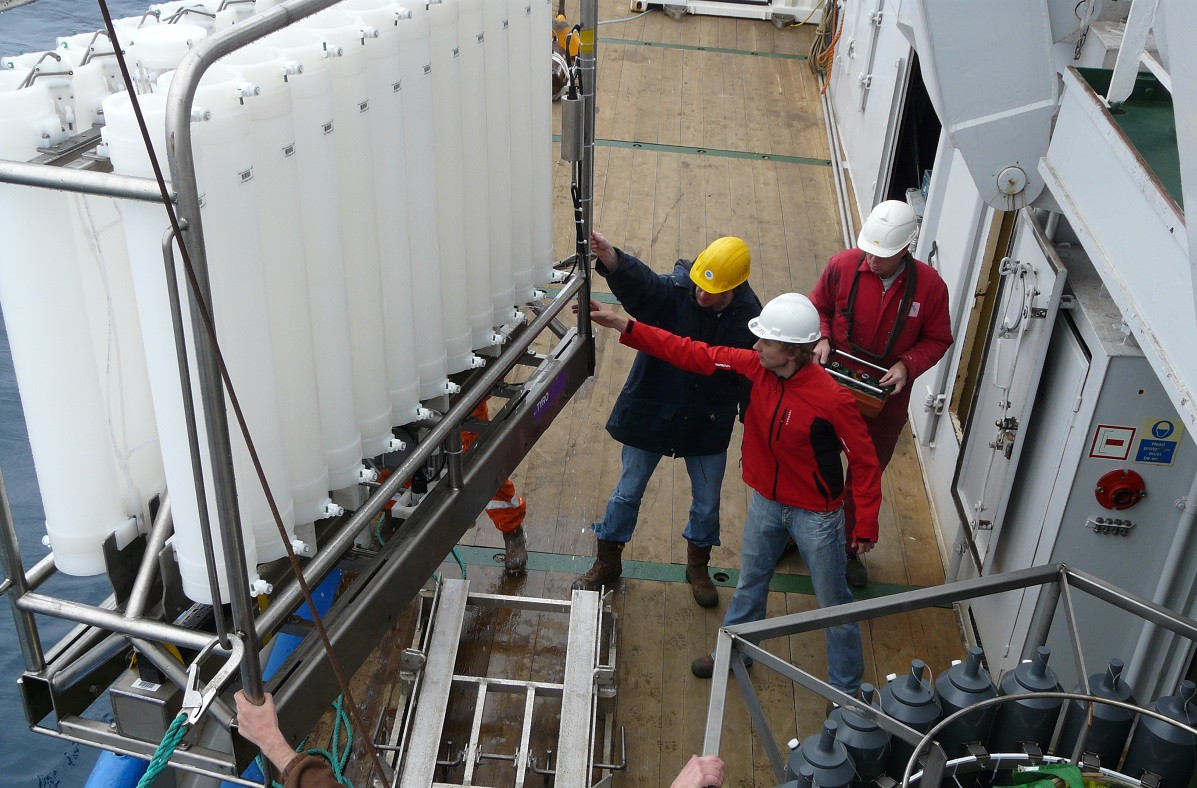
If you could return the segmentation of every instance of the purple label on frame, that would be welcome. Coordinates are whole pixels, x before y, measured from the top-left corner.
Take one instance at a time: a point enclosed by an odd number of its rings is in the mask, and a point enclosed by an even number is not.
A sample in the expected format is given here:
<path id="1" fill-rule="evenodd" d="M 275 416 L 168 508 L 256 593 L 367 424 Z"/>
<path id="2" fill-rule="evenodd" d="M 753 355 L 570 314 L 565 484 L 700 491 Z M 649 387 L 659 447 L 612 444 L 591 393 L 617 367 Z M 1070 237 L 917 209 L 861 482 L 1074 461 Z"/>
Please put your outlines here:
<path id="1" fill-rule="evenodd" d="M 566 373 L 562 372 L 550 385 L 541 397 L 536 403 L 533 410 L 533 417 L 534 421 L 538 421 L 543 413 L 563 395 L 566 387 Z"/>

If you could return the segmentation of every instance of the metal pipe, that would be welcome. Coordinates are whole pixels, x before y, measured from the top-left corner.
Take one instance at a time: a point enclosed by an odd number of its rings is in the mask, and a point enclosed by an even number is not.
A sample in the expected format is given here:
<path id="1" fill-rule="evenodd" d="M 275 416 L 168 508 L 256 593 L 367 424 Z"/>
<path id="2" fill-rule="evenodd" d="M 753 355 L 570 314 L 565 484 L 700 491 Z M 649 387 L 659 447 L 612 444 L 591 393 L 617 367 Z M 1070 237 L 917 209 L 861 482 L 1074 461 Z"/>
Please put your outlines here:
<path id="1" fill-rule="evenodd" d="M 1040 590 L 1020 655 L 1020 661 L 1032 659 L 1039 647 L 1045 645 L 1055 614 L 1061 593 L 1060 576 L 1056 582 L 1043 585 Z"/>
<path id="2" fill-rule="evenodd" d="M 199 651 L 214 641 L 211 634 L 146 619 L 126 619 L 121 614 L 102 608 L 34 593 L 27 593 L 17 599 L 17 606 L 24 612 L 49 616 L 99 627 L 109 631 L 138 636 L 152 640 L 165 642 Z"/>
<path id="3" fill-rule="evenodd" d="M 80 624 L 74 627 L 46 652 L 47 663 L 41 674 L 57 687 L 59 681 L 57 675 L 71 670 L 71 664 L 88 652 L 105 639 L 110 633 L 101 628 Z M 104 609 L 108 609 L 108 603 L 115 604 L 115 595 L 105 602 Z"/>
<path id="4" fill-rule="evenodd" d="M 45 666 L 45 659 L 35 620 L 30 612 L 21 609 L 20 602 L 30 591 L 20 554 L 19 542 L 2 473 L 0 471 L 0 562 L 11 589 L 8 595 L 15 626 L 25 663 L 26 671 L 41 671 Z"/>
<path id="5" fill-rule="evenodd" d="M 68 658 L 66 653 L 59 659 L 64 664 L 50 676 L 50 683 L 55 691 L 62 691 L 72 686 L 87 675 L 93 667 L 109 660 L 126 648 L 125 636 L 117 633 L 104 633 L 104 630 L 96 630 L 104 636 L 87 648 L 78 648 L 73 650 Z"/>
<path id="6" fill-rule="evenodd" d="M 28 571 L 24 573 L 26 585 L 30 591 L 39 586 L 50 576 L 57 571 L 53 561 L 53 553 L 45 556 Z M 6 594 L 13 586 L 13 582 L 6 577 L 0 584 L 0 596 Z"/>
<path id="7" fill-rule="evenodd" d="M 0 160 L 0 182 L 39 188 L 156 203 L 162 203 L 161 192 L 155 180 L 138 177 L 5 160 Z"/>
<path id="8" fill-rule="evenodd" d="M 1184 501 L 1171 544 L 1153 594 L 1152 601 L 1165 606 L 1176 582 L 1182 561 L 1185 559 L 1191 543 L 1194 525 L 1197 520 L 1197 476 L 1195 476 Z M 1150 621 L 1143 628 L 1127 666 L 1126 674 L 1138 678 L 1146 660 L 1153 640 L 1156 636 L 1156 628 Z"/>
<path id="9" fill-rule="evenodd" d="M 26 575 L 26 580 L 30 590 L 34 590 L 41 586 L 46 580 L 57 572 L 52 553 L 40 559 L 29 571 Z"/>
<path id="10" fill-rule="evenodd" d="M 145 551 L 125 608 L 124 614 L 125 618 L 135 618 L 141 615 L 146 606 L 150 588 L 158 566 L 158 558 L 172 529 L 171 509 L 169 495 L 163 495 L 146 544 Z"/>
<path id="11" fill-rule="evenodd" d="M 217 506 L 217 520 L 220 530 L 231 599 L 232 617 L 236 628 L 246 639 L 241 671 L 243 687 L 250 700 L 260 702 L 263 692 L 259 646 L 248 589 L 249 583 L 231 455 L 231 445 L 222 384 L 215 348 L 211 346 L 199 304 L 201 300 L 211 309 L 211 295 L 191 133 L 191 114 L 198 85 L 207 69 L 225 55 L 334 4 L 338 0 L 289 0 L 199 41 L 181 60 L 167 94 L 165 127 L 172 183 L 177 184 L 179 215 L 190 224 L 186 246 L 198 292 L 189 291 L 201 393 Z"/>
<path id="12" fill-rule="evenodd" d="M 172 226 L 163 233 L 162 246 L 166 284 L 174 337 L 176 345 L 177 369 L 181 386 L 181 393 L 189 453 L 196 496 L 198 522 L 204 554 L 206 572 L 213 604 L 218 608 L 222 605 L 211 534 L 211 521 L 199 447 L 198 429 L 195 416 L 195 410 L 178 287 L 177 273 L 173 257 L 174 230 Z M 223 616 L 217 615 L 215 619 L 216 630 L 222 646 L 228 646 L 228 641 Z M 186 221 L 180 221 L 180 229 L 187 230 Z M 178 244 L 183 245 L 183 238 L 178 238 Z M 230 578 L 230 592 L 233 587 Z"/>
<path id="13" fill-rule="evenodd" d="M 164 674 L 172 683 L 181 688 L 186 688 L 188 681 L 188 672 L 181 662 L 159 644 L 135 637 L 128 637 L 129 641 L 137 651 Z M 208 710 L 224 728 L 228 729 L 235 718 L 235 712 L 218 696 L 212 702 Z"/>
<path id="14" fill-rule="evenodd" d="M 597 360 L 595 340 L 589 313 L 591 294 L 591 260 L 590 237 L 593 226 L 593 202 L 595 155 L 595 122 L 596 112 L 595 99 L 597 80 L 597 50 L 598 0 L 580 0 L 580 44 L 577 62 L 582 90 L 583 145 L 581 162 L 578 166 L 578 196 L 580 211 L 576 253 L 582 264 L 583 286 L 579 295 L 577 325 L 579 334 L 586 339 L 588 352 L 588 369 L 591 376 L 595 373 Z"/>
<path id="15" fill-rule="evenodd" d="M 341 528 L 304 568 L 304 576 L 310 586 L 318 583 L 353 543 L 358 533 L 371 522 L 376 515 L 452 431 L 460 431 L 460 424 L 481 402 L 492 387 L 499 382 L 518 361 L 523 353 L 556 316 L 580 291 L 584 284 L 583 274 L 575 273 L 541 315 L 536 318 L 525 332 L 512 341 L 496 361 L 483 370 L 475 386 L 467 390 L 415 449 L 400 465 L 347 520 Z M 264 637 L 277 628 L 300 603 L 302 596 L 297 582 L 293 578 L 286 588 L 276 592 L 270 606 L 257 617 L 257 637 Z"/>
<path id="16" fill-rule="evenodd" d="M 464 487 L 463 458 L 463 444 L 460 429 L 450 432 L 445 439 L 445 445 L 444 452 L 450 489 L 460 490 Z"/>
<path id="17" fill-rule="evenodd" d="M 902 613 L 942 604 L 948 604 L 975 597 L 989 595 L 1055 581 L 1063 566 L 1059 564 L 1050 564 L 1006 573 L 920 589 L 892 595 L 730 626 L 725 628 L 730 633 L 754 642 L 897 613 Z"/>

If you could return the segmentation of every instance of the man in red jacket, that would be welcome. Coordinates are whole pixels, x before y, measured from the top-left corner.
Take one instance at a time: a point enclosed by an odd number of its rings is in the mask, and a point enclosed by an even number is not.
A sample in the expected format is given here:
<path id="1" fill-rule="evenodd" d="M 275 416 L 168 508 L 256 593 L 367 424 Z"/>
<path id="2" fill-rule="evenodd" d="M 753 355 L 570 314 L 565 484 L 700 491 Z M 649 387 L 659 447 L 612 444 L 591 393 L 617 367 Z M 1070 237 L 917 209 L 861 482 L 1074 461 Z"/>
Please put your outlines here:
<path id="1" fill-rule="evenodd" d="M 903 201 L 885 201 L 876 206 L 862 226 L 857 247 L 833 256 L 809 297 L 819 312 L 822 337 L 814 348 L 815 360 L 826 365 L 832 350 L 844 352 L 888 369 L 878 383 L 894 388 L 878 415 L 863 418 L 883 471 L 888 464 L 907 418 L 911 382 L 942 358 L 952 341 L 947 288 L 936 270 L 912 257 L 908 250 L 918 226 L 914 211 Z M 869 575 L 859 555 L 865 551 L 859 538 L 857 505 L 851 493 L 845 495 L 845 517 L 848 583 L 854 587 L 865 587 Z"/>
<path id="2" fill-rule="evenodd" d="M 789 292 L 770 301 L 748 327 L 758 339 L 752 350 L 710 346 L 630 319 L 591 301 L 593 323 L 620 330 L 620 342 L 688 371 L 708 375 L 727 370 L 746 377 L 752 388 L 744 422 L 742 459 L 743 479 L 753 492 L 742 539 L 742 563 L 739 581 L 724 619 L 724 627 L 765 618 L 768 589 L 777 561 L 789 539 L 793 539 L 810 571 L 812 584 L 821 607 L 853 601 L 844 576 L 845 557 L 842 501 L 846 486 L 840 455 L 846 453 L 858 509 L 857 536 L 865 551 L 876 541 L 880 498 L 880 473 L 874 449 L 851 394 L 836 383 L 822 367 L 812 363 L 814 343 L 820 339 L 819 315 L 804 295 Z M 855 695 L 863 676 L 862 642 L 858 626 L 853 623 L 826 627 L 829 683 L 848 694 Z M 691 666 L 695 677 L 711 678 L 714 660 L 709 654 L 696 659 Z"/>

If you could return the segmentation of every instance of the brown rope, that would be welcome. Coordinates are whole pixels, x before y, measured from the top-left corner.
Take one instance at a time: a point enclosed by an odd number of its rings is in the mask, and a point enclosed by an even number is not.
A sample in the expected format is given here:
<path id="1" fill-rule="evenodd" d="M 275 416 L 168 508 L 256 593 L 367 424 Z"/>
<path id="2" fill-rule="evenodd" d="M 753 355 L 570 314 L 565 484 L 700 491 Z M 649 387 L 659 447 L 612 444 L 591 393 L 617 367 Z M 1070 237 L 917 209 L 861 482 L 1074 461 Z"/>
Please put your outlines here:
<path id="1" fill-rule="evenodd" d="M 360 717 L 343 672 L 342 666 L 335 653 L 295 554 L 261 464 L 220 349 L 211 312 L 202 297 L 197 278 L 186 247 L 182 242 L 182 230 L 151 141 L 132 80 L 106 1 L 98 0 L 108 34 L 114 44 L 115 53 L 163 200 L 170 223 L 177 239 L 187 279 L 200 314 L 218 366 L 219 372 L 253 463 L 258 479 L 267 501 L 304 599 L 312 614 L 314 624 L 343 695 L 345 708 L 359 736 L 369 742 L 367 750 L 380 777 L 387 774 L 373 741 Z"/>

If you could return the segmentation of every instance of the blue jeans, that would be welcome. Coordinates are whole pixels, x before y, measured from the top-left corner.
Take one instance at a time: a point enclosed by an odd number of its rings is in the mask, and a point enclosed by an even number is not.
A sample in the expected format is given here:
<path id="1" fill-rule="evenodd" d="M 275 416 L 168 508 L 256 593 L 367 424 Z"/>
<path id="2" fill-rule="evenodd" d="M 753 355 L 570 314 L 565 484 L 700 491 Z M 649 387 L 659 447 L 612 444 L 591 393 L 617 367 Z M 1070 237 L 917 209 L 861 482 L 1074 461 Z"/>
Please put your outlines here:
<path id="1" fill-rule="evenodd" d="M 652 475 L 663 455 L 624 445 L 622 451 L 622 472 L 615 490 L 609 500 L 602 520 L 592 525 L 598 539 L 623 543 L 630 541 L 634 531 L 643 494 Z M 721 489 L 726 463 L 726 452 L 714 455 L 684 457 L 692 489 L 692 501 L 683 535 L 687 540 L 699 547 L 719 545 L 719 512 Z"/>
<path id="2" fill-rule="evenodd" d="M 764 619 L 770 581 L 787 540 L 792 537 L 810 571 L 812 583 L 820 606 L 825 607 L 851 602 L 853 598 L 845 580 L 844 517 L 842 509 L 831 512 L 810 511 L 772 501 L 754 491 L 746 519 L 742 542 L 742 567 L 739 581 L 725 615 L 724 626 Z M 863 653 L 861 635 L 857 624 L 851 623 L 825 628 L 829 684 L 851 695 L 855 695 L 863 678 Z"/>

